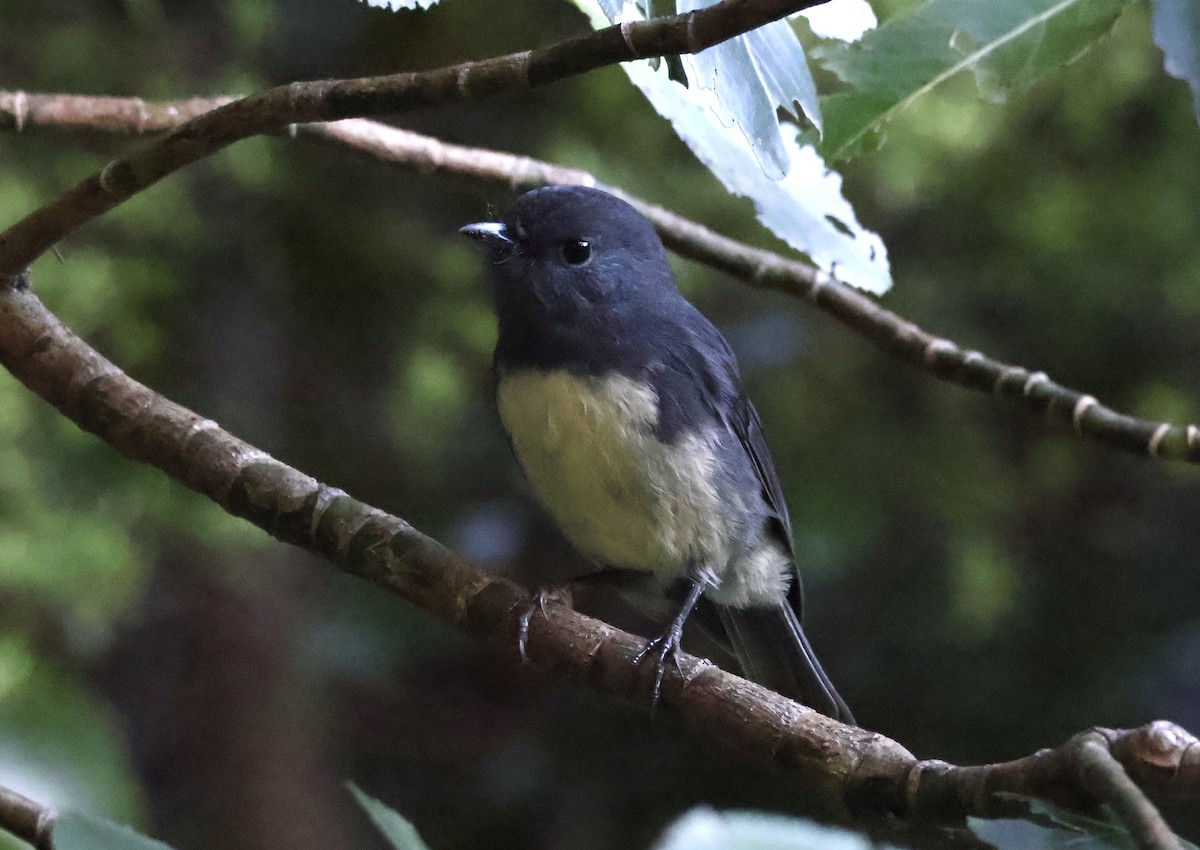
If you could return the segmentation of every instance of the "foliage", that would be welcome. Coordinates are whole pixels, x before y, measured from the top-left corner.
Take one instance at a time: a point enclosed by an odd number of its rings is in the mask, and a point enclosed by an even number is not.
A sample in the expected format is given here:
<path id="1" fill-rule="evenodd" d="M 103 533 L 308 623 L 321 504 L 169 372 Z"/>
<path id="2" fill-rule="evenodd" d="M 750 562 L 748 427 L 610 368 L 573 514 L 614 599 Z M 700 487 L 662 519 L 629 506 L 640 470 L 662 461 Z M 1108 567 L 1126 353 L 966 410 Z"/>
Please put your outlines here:
<path id="1" fill-rule="evenodd" d="M 787 140 L 776 114 L 778 109 L 790 114 L 798 121 L 805 118 L 820 132 L 822 122 L 816 88 L 801 44 L 793 28 L 784 20 L 779 20 L 700 52 L 682 57 L 690 88 L 711 93 L 711 108 L 722 125 L 735 124 L 746 138 L 762 170 L 769 179 L 779 181 L 790 171 L 792 159 L 786 145 Z M 680 0 L 677 6 L 679 12 L 693 11 L 711 4 L 700 0 Z"/>
<path id="2" fill-rule="evenodd" d="M 696 803 L 804 814 L 797 790 L 671 728 L 502 666 L 425 617 L 272 542 L 78 432 L 26 390 L 0 375 L 0 662 L 3 763 L 26 769 L 13 786 L 48 804 L 93 810 L 151 831 L 177 847 L 248 847 L 253 837 L 303 834 L 312 846 L 367 847 L 377 840 L 340 784 L 349 776 L 410 816 L 437 850 L 482 846 L 644 847 Z M 1092 724 L 1127 725 L 1162 715 L 1199 729 L 1200 575 L 1194 568 L 1197 470 L 1138 461 L 1083 444 L 993 400 L 942 385 L 793 301 L 749 292 L 696 265 L 678 263 L 680 285 L 734 340 L 793 509 L 814 644 L 862 721 L 928 756 L 975 763 L 1029 752 Z M 490 307 L 476 260 L 453 232 L 512 200 L 504 189 L 400 171 L 300 139 L 261 139 L 182 172 L 77 234 L 34 267 L 35 288 L 69 323 L 135 376 L 279 457 L 523 578 L 579 564 L 523 490 L 489 402 Z M 966 345 L 1039 369 L 1141 417 L 1199 420 L 1200 172 L 1195 169 L 1197 126 L 1186 88 L 1164 77 L 1146 11 L 1134 3 L 1089 54 L 998 104 L 980 98 L 973 74 L 954 76 L 893 114 L 883 147 L 840 166 L 857 221 L 886 237 L 896 281 L 887 306 Z M 560 0 L 530 0 L 481 19 L 480 4 L 454 0 L 422 14 L 388 15 L 364 6 L 229 0 L 220 4 L 0 3 L 0 77 L 13 89 L 174 97 L 257 89 L 291 80 L 392 72 L 522 49 L 581 32 L 579 14 Z M 765 240 L 749 204 L 734 203 L 616 68 L 517 97 L 413 113 L 403 123 L 443 137 L 590 168 L 600 177 L 748 241 Z M 0 215 L 10 223 L 140 141 L 28 130 L 0 136 Z M 585 597 L 579 606 L 634 628 L 645 626 L 611 600 Z M 1181 833 L 1200 836 L 1195 811 L 1174 810 Z M 876 4 L 886 28 L 914 5 Z M 838 85 L 816 64 L 819 91 Z"/>
<path id="3" fill-rule="evenodd" d="M 139 834 L 122 825 L 103 819 L 76 812 L 66 812 L 57 817 L 53 831 L 54 850 L 172 850 L 167 845 Z"/>
<path id="4" fill-rule="evenodd" d="M 821 100 L 828 121 L 819 148 L 827 158 L 840 159 L 860 155 L 881 137 L 883 125 L 918 98 L 962 70 L 972 72 L 982 93 L 994 99 L 1029 85 L 1075 59 L 1109 29 L 1129 0 L 1009 0 L 993 3 L 964 3 L 959 0 L 923 0 L 850 45 L 836 42 L 813 51 L 823 67 L 832 72 L 849 88 Z"/>
<path id="5" fill-rule="evenodd" d="M 984 95 L 995 100 L 1028 86 L 1079 57 L 1109 30 L 1129 0 L 1008 0 L 978 5 L 954 0 L 920 0 L 855 42 L 826 41 L 811 53 L 823 68 L 836 76 L 841 88 L 819 99 L 805 51 L 792 26 L 783 20 L 680 60 L 686 80 L 675 81 L 674 66 L 656 61 L 624 63 L 625 71 L 697 156 L 732 193 L 753 199 L 761 222 L 823 269 L 860 288 L 880 294 L 892 284 L 885 250 L 879 237 L 861 227 L 841 193 L 841 179 L 827 171 L 822 158 L 842 160 L 860 155 L 881 143 L 885 125 L 915 100 L 960 72 L 970 71 Z M 1185 78 L 1195 78 L 1194 50 L 1182 5 L 1168 2 L 1156 10 L 1156 38 L 1167 50 L 1168 71 Z M 644 19 L 651 11 L 650 4 L 608 0 L 574 0 L 597 27 L 620 21 Z M 807 118 L 812 128 L 804 135 L 805 147 L 797 144 L 792 126 L 779 123 L 777 109 Z M 675 10 L 685 13 L 711 4 L 705 0 L 677 0 Z"/>
<path id="6" fill-rule="evenodd" d="M 688 86 L 670 80 L 667 64 L 644 61 L 623 63 L 624 71 L 703 164 L 710 169 L 730 192 L 753 200 L 760 221 L 796 249 L 805 252 L 819 266 L 855 286 L 880 294 L 890 287 L 891 279 L 884 247 L 878 236 L 862 228 L 841 193 L 841 177 L 830 172 L 812 148 L 797 145 L 795 125 L 780 125 L 775 116 L 776 105 L 799 103 L 803 112 L 820 125 L 814 90 L 800 44 L 788 23 L 779 20 L 760 35 L 737 40 L 684 60 Z M 607 25 L 618 9 L 628 14 L 628 7 L 609 8 L 607 18 L 588 0 L 575 0 L 596 26 Z M 763 68 L 773 68 L 774 74 L 763 74 Z"/>
<path id="7" fill-rule="evenodd" d="M 1187 83 L 1192 91 L 1197 118 L 1200 119 L 1200 6 L 1189 0 L 1155 0 L 1152 25 L 1155 42 L 1163 50 L 1165 71 Z"/>
<path id="8" fill-rule="evenodd" d="M 849 830 L 818 825 L 811 821 L 755 812 L 739 811 L 719 812 L 702 808 L 684 814 L 674 823 L 656 846 L 656 850 L 874 850 L 894 850 L 893 845 L 879 844 Z"/>
<path id="9" fill-rule="evenodd" d="M 1069 810 L 1044 800 L 1008 794 L 1004 796 L 1026 802 L 1035 822 L 1024 820 L 987 821 L 976 818 L 969 818 L 970 828 L 983 839 L 999 846 L 1014 845 L 1019 841 L 1032 850 L 1136 850 L 1139 844 L 1123 823 L 1106 806 L 1100 818 Z M 1195 850 L 1195 845 L 1182 839 L 1177 839 L 1181 850 Z"/>
<path id="10" fill-rule="evenodd" d="M 62 805 L 108 812 L 119 818 L 134 820 L 144 815 L 145 800 L 131 764 L 120 717 L 80 677 L 41 656 L 25 632 L 14 630 L 18 623 L 10 622 L 0 641 L 0 725 L 5 731 L 0 740 L 0 784 L 25 789 L 27 794 L 37 797 L 50 795 Z"/>
<path id="11" fill-rule="evenodd" d="M 349 788 L 357 802 L 367 813 L 374 824 L 387 839 L 395 850 L 428 850 L 428 846 L 423 842 L 412 823 L 384 804 L 361 791 L 357 786 L 350 784 Z"/>
<path id="12" fill-rule="evenodd" d="M 654 850 L 873 850 L 895 850 L 891 845 L 880 844 L 848 830 L 823 826 L 807 820 L 749 811 L 732 811 L 718 812 L 708 808 L 696 808 L 680 816 L 654 846 Z M 428 850 L 412 823 L 383 803 L 367 795 L 351 783 L 350 789 L 355 798 L 396 850 Z"/>

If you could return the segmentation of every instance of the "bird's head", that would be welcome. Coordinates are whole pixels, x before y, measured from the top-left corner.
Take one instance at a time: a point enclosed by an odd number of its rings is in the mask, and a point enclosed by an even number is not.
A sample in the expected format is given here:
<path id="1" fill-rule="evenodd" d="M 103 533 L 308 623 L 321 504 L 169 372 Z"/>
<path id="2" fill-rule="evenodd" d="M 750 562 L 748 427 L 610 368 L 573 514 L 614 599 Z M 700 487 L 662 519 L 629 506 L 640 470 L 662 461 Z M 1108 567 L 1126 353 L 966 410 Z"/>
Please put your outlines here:
<path id="1" fill-rule="evenodd" d="M 557 314 L 574 314 L 587 309 L 614 309 L 625 303 L 636 302 L 675 290 L 664 248 L 652 225 L 629 204 L 603 191 L 584 187 L 554 186 L 531 191 L 519 198 L 503 221 L 476 223 L 462 228 L 460 232 L 485 244 L 493 266 L 494 297 L 501 314 L 511 309 L 534 308 Z"/>

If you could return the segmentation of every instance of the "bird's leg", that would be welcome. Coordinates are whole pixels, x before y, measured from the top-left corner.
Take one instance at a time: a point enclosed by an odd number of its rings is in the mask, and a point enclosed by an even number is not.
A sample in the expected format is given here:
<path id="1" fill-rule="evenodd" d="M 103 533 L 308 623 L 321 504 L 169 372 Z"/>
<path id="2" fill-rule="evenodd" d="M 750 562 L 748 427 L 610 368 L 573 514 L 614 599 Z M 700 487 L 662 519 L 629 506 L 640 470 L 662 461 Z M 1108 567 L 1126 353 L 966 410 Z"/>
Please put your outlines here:
<path id="1" fill-rule="evenodd" d="M 530 624 L 535 612 L 540 612 L 543 617 L 547 617 L 546 606 L 547 601 L 559 601 L 570 606 L 573 601 L 571 597 L 569 586 L 549 586 L 541 585 L 534 591 L 533 598 L 529 605 L 524 606 L 518 617 L 517 647 L 522 664 L 528 664 L 527 646 Z"/>
<path id="2" fill-rule="evenodd" d="M 569 579 L 561 584 L 553 585 L 539 585 L 534 592 L 532 603 L 524 607 L 518 618 L 517 646 L 522 663 L 529 663 L 526 650 L 530 625 L 534 614 L 539 612 L 543 617 L 547 617 L 546 604 L 551 601 L 573 606 L 573 590 L 578 587 L 617 581 L 628 578 L 628 571 L 605 568 Z"/>
<path id="3" fill-rule="evenodd" d="M 705 587 L 704 582 L 689 575 L 686 579 L 688 591 L 679 612 L 664 632 L 658 637 L 649 641 L 635 659 L 635 664 L 639 664 L 647 657 L 651 655 L 655 656 L 655 677 L 653 686 L 651 707 L 653 711 L 659 703 L 661 687 L 667 658 L 671 657 L 678 670 L 679 666 L 678 656 L 685 621 L 696 605 Z"/>

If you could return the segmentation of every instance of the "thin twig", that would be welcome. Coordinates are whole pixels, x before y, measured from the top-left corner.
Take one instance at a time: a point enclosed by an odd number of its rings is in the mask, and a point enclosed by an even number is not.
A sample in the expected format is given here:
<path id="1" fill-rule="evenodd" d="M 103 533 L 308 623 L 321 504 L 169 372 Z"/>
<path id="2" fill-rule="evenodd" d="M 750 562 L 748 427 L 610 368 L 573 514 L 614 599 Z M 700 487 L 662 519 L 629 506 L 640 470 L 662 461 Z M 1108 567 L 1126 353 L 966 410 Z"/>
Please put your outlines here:
<path id="1" fill-rule="evenodd" d="M 1092 729 L 1079 733 L 1061 745 L 1014 761 L 978 766 L 956 766 L 934 760 L 919 762 L 912 767 L 907 782 L 906 810 L 916 817 L 957 815 L 984 817 L 1016 817 L 1026 813 L 1028 797 L 1043 798 L 1070 809 L 1087 810 L 1109 805 L 1142 850 L 1179 850 L 1179 842 L 1147 795 L 1147 790 L 1166 797 L 1180 793 L 1200 803 L 1200 741 L 1174 723 L 1158 721 L 1130 730 Z"/>
<path id="2" fill-rule="evenodd" d="M 1134 454 L 1200 463 L 1200 428 L 1142 420 L 1111 409 L 1092 396 L 1055 383 L 1045 373 L 998 361 L 977 351 L 963 349 L 951 340 L 934 335 L 811 265 L 733 240 L 679 215 L 600 182 L 590 173 L 490 150 L 460 146 L 363 119 L 302 126 L 303 131 L 346 144 L 380 159 L 420 170 L 446 172 L 522 186 L 561 183 L 598 186 L 627 199 L 654 223 L 666 245 L 677 253 L 728 273 L 753 286 L 780 291 L 809 301 L 890 353 L 951 383 L 1013 399 L 1082 436 Z"/>
<path id="3" fill-rule="evenodd" d="M 54 821 L 54 813 L 49 809 L 8 788 L 0 787 L 0 828 L 19 838 L 39 850 L 51 850 L 51 833 Z"/>
<path id="4" fill-rule="evenodd" d="M 1071 432 L 1129 453 L 1200 464 L 1200 427 L 1137 419 L 1102 404 L 1094 396 L 1057 384 L 1043 372 L 1003 362 L 929 332 L 810 265 L 733 240 L 663 208 L 641 200 L 614 186 L 602 185 L 591 173 L 497 151 L 461 146 L 364 119 L 349 119 L 335 122 L 303 124 L 299 128 L 307 134 L 346 145 L 385 161 L 421 171 L 447 173 L 519 186 L 567 183 L 602 187 L 627 199 L 655 224 L 668 247 L 682 255 L 724 271 L 753 286 L 777 290 L 807 300 L 885 350 L 951 383 L 1015 400 Z M 232 102 L 233 98 L 196 99 L 174 103 L 153 103 L 134 98 L 98 98 L 69 95 L 42 95 L 0 91 L 0 129 L 35 126 L 120 133 L 142 133 L 173 128 L 202 111 Z"/>
<path id="5" fill-rule="evenodd" d="M 155 134 L 176 129 L 188 121 L 241 98 L 233 96 L 225 96 L 158 102 L 131 97 L 28 93 L 23 91 L 0 91 L 0 129 L 22 132 L 27 128 L 45 128 L 129 135 Z"/>
<path id="6" fill-rule="evenodd" d="M 1131 778 L 1114 756 L 1105 738 L 1093 731 L 1075 738 L 1076 770 L 1079 783 L 1096 800 L 1109 806 L 1125 825 L 1141 850 L 1182 850 L 1181 844 L 1160 813 Z"/>
<path id="7" fill-rule="evenodd" d="M 691 12 L 613 26 L 541 48 L 432 70 L 366 78 L 292 83 L 232 102 L 192 119 L 170 133 L 111 163 L 51 202 L 0 233 L 0 274 L 15 274 L 72 231 L 182 167 L 252 135 L 282 131 L 290 124 L 405 111 L 413 108 L 482 97 L 540 86 L 608 65 L 641 58 L 695 52 L 820 2 L 816 0 L 723 0 L 717 4 Z"/>

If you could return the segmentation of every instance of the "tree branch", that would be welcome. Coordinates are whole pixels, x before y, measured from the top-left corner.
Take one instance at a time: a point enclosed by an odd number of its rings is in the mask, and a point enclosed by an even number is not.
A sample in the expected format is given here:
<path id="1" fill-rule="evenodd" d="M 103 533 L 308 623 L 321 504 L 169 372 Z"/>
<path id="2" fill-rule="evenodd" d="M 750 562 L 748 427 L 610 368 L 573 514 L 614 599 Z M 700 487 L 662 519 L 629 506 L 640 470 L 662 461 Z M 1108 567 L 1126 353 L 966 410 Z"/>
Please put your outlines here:
<path id="1" fill-rule="evenodd" d="M 1080 435 L 1134 454 L 1200 463 L 1200 430 L 1195 426 L 1146 421 L 1112 410 L 1094 397 L 1055 383 L 1043 372 L 1001 362 L 930 333 L 813 266 L 733 240 L 659 206 L 641 200 L 616 187 L 603 185 L 592 174 L 501 152 L 456 145 L 371 121 L 353 119 L 334 123 L 303 125 L 303 131 L 342 143 L 378 158 L 419 170 L 444 172 L 526 186 L 554 183 L 573 183 L 600 187 L 627 200 L 653 222 L 667 246 L 682 255 L 724 271 L 755 287 L 774 290 L 807 300 L 884 349 L 948 382 L 1013 399 Z"/>
<path id="2" fill-rule="evenodd" d="M 513 658 L 520 615 L 534 603 L 528 593 L 510 582 L 486 574 L 408 524 L 304 475 L 128 377 L 64 326 L 32 293 L 29 272 L 0 280 L 0 361 L 20 380 L 78 424 L 130 458 L 150 463 L 279 539 L 315 552 L 349 573 L 375 582 Z M 881 735 L 839 723 L 700 659 L 685 655 L 677 669 L 667 667 L 661 702 L 700 737 L 792 773 L 799 792 L 831 817 L 845 821 L 886 817 L 946 820 L 1011 813 L 997 789 L 1044 796 L 1075 806 L 1118 801 L 1117 811 L 1144 848 L 1162 850 L 1178 846 L 1136 780 L 1174 796 L 1200 800 L 1200 741 L 1166 721 L 1131 732 L 1086 731 L 1086 747 L 1073 743 L 1008 764 L 958 768 L 939 762 L 918 762 L 903 746 Z M 526 654 L 533 664 L 551 674 L 582 682 L 619 700 L 647 704 L 647 669 L 634 662 L 644 641 L 551 601 L 530 624 Z M 1103 777 L 1094 779 L 1094 746 L 1112 755 Z M 17 805 L 18 822 L 28 828 L 28 808 Z"/>
<path id="3" fill-rule="evenodd" d="M 186 122 L 240 99 L 233 96 L 225 96 L 161 102 L 154 102 L 134 97 L 91 96 L 29 93 L 24 91 L 0 91 L 0 129 L 22 132 L 29 126 L 74 131 L 86 131 L 128 135 L 152 134 L 176 129 Z"/>
<path id="4" fill-rule="evenodd" d="M 1059 747 L 1006 763 L 981 766 L 957 767 L 936 760 L 919 763 L 910 774 L 910 783 L 917 789 L 913 799 L 914 814 L 921 815 L 925 804 L 932 804 L 943 816 L 952 811 L 983 817 L 1009 817 L 1025 813 L 1025 797 L 1037 796 L 1074 809 L 1109 805 L 1140 848 L 1181 848 L 1179 841 L 1133 777 L 1140 777 L 1144 787 L 1172 797 L 1190 783 L 1192 797 L 1200 800 L 1200 742 L 1173 723 L 1159 721 L 1131 730 L 1090 729 L 1075 735 Z"/>
<path id="5" fill-rule="evenodd" d="M 51 850 L 51 833 L 54 821 L 54 813 L 47 808 L 9 789 L 0 787 L 0 828 L 21 839 L 39 850 Z"/>
<path id="6" fill-rule="evenodd" d="M 231 102 L 194 118 L 160 139 L 109 164 L 56 199 L 0 233 L 0 274 L 14 275 L 74 229 L 109 210 L 174 171 L 251 135 L 283 131 L 290 124 L 405 111 L 413 108 L 533 88 L 616 63 L 654 56 L 669 56 L 698 51 L 815 4 L 822 0 L 725 0 L 712 6 L 686 13 L 617 25 L 540 48 L 426 71 L 356 79 L 296 82 Z"/>
<path id="7" fill-rule="evenodd" d="M 515 661 L 519 616 L 534 603 L 527 592 L 510 582 L 484 573 L 405 522 L 362 503 L 295 470 L 128 377 L 64 326 L 29 289 L 29 273 L 0 282 L 0 360 L 16 377 L 83 428 L 94 433 L 124 455 L 154 465 L 187 486 L 207 496 L 231 514 L 249 520 L 277 538 L 319 554 L 343 570 L 379 584 L 456 627 L 496 647 Z M 914 759 L 899 744 L 864 730 L 847 727 L 696 658 L 684 658 L 678 671 L 669 666 L 663 685 L 662 706 L 675 709 L 699 733 L 761 759 L 796 769 L 817 800 L 835 816 L 848 817 L 843 786 L 852 779 L 857 785 L 882 770 L 902 771 Z M 646 704 L 647 669 L 633 662 L 645 641 L 550 601 L 545 615 L 531 618 L 526 654 L 536 666 L 589 685 L 625 701 Z"/>
<path id="8" fill-rule="evenodd" d="M 680 254 L 726 272 L 753 286 L 780 291 L 809 301 L 888 352 L 948 382 L 1014 400 L 1076 434 L 1126 452 L 1200 464 L 1200 427 L 1137 419 L 1100 403 L 1095 397 L 1053 382 L 1046 373 L 999 361 L 931 333 L 808 264 L 732 240 L 702 225 L 599 182 L 591 173 L 497 151 L 461 146 L 361 118 L 334 122 L 304 124 L 297 128 L 311 135 L 348 146 L 382 160 L 421 171 L 447 173 L 520 186 L 566 183 L 601 187 L 628 200 L 653 222 L 668 247 Z M 0 91 L 0 130 L 40 126 L 61 129 L 141 134 L 174 128 L 204 112 L 235 101 L 229 97 L 154 104 L 137 98 L 109 98 Z"/>
<path id="9" fill-rule="evenodd" d="M 0 284 L 0 361 L 35 391 L 126 455 L 150 463 L 282 540 L 321 554 L 348 572 L 373 581 L 513 656 L 517 617 L 532 604 L 528 594 L 509 582 L 483 574 L 411 526 L 305 476 L 132 380 L 73 335 L 29 292 L 27 272 Z M 1107 803 L 1144 848 L 1176 848 L 1179 844 L 1141 787 L 1169 796 L 1200 799 L 1200 741 L 1165 720 L 1134 730 L 1088 730 L 1055 749 L 1003 764 L 967 767 L 914 759 L 902 746 L 881 735 L 845 726 L 690 656 L 664 681 L 663 702 L 701 736 L 797 773 L 807 796 L 837 819 L 891 814 L 912 819 L 1019 814 L 1020 804 L 995 792 L 1041 796 L 1078 809 Z M 536 51 L 429 72 L 363 80 L 298 84 L 241 100 L 197 99 L 178 104 L 148 104 L 140 100 L 0 93 L 0 126 L 22 130 L 27 124 L 142 133 L 175 127 L 175 132 L 107 168 L 0 235 L 0 268 L 18 269 L 63 235 L 171 172 L 249 134 L 280 131 L 293 122 L 380 111 L 537 85 L 618 60 L 696 50 L 789 11 L 812 4 L 745 1 L 682 16 L 613 28 Z M 632 199 L 675 250 L 758 285 L 803 296 L 885 348 L 949 381 L 1019 399 L 1101 442 L 1153 455 L 1200 461 L 1197 430 L 1135 420 L 1020 367 L 1008 366 L 929 334 L 810 266 L 735 242 L 658 207 Z M 634 659 L 643 641 L 552 602 L 530 628 L 528 653 L 534 664 L 624 700 L 644 703 L 645 685 Z M 527 185 L 548 182 L 596 183 L 592 175 L 510 155 L 455 146 L 362 120 L 303 128 L 405 165 Z M 0 825 L 40 846 L 49 846 L 49 812 L 19 795 L 0 790 Z"/>
<path id="10" fill-rule="evenodd" d="M 1164 720 L 1133 730 L 1088 730 L 1058 747 L 1009 763 L 969 767 L 915 760 L 902 746 L 886 737 L 843 726 L 695 658 L 687 658 L 679 676 L 669 677 L 663 700 L 702 736 L 798 772 L 813 800 L 840 819 L 896 814 L 913 820 L 1011 816 L 1023 813 L 1024 804 L 1010 795 L 1038 796 L 1078 809 L 1107 803 L 1127 826 L 1140 847 L 1175 850 L 1180 844 L 1138 783 L 1170 797 L 1200 798 L 1200 741 Z M 27 354 L 42 357 L 58 342 L 73 350 L 52 368 L 61 379 L 44 383 L 51 375 L 12 371 L 78 422 L 133 458 L 149 461 L 281 539 L 323 554 L 347 571 L 376 582 L 511 654 L 517 614 L 532 603 L 523 589 L 478 573 L 415 529 L 289 468 L 128 378 L 76 338 L 27 292 L 28 276 L 11 279 L 29 311 L 0 314 L 45 325 L 28 343 Z M 670 247 L 749 282 L 807 298 L 878 343 L 957 383 L 980 388 L 964 378 L 965 371 L 935 368 L 952 358 L 994 371 L 997 391 L 1017 373 L 1024 398 L 1036 401 L 1029 382 L 1050 394 L 1047 411 L 1066 394 L 1077 431 L 1098 437 L 1086 424 L 1100 413 L 1099 429 L 1116 417 L 1152 433 L 1144 450 L 1164 457 L 1162 427 L 1114 414 L 1087 397 L 937 339 L 811 267 L 728 239 L 661 208 L 625 196 L 654 222 Z M 368 121 L 306 125 L 303 130 L 402 165 L 528 186 L 551 182 L 599 185 L 590 174 L 504 153 L 461 147 Z M 643 690 L 634 661 L 641 640 L 551 603 L 546 619 L 535 618 L 528 651 L 536 665 L 583 681 L 620 699 L 640 701 Z M 215 101 L 193 100 L 181 105 L 63 96 L 24 97 L 0 92 L 0 118 L 9 114 L 18 130 L 31 117 L 42 125 L 145 133 L 215 105 Z M 21 803 L 10 818 L 6 799 L 0 809 L 0 824 L 27 831 L 36 805 L 14 794 Z M 81 365 L 88 380 L 69 379 Z M 7 347 L 0 358 L 13 369 Z"/>

